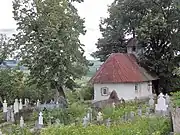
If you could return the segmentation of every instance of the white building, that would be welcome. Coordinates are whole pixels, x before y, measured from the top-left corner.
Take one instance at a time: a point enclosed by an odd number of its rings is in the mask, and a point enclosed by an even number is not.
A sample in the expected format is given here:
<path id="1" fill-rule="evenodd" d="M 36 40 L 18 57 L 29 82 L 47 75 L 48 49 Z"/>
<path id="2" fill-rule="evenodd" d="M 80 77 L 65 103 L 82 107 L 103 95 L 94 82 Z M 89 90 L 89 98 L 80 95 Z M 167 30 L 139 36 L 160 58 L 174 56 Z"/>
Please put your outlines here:
<path id="1" fill-rule="evenodd" d="M 143 68 L 137 63 L 137 58 L 135 58 L 139 55 L 135 52 L 140 52 L 142 51 L 138 49 L 137 43 L 133 45 L 134 41 L 132 40 L 131 39 L 127 47 L 127 52 L 129 53 L 114 53 L 109 56 L 109 57 L 102 65 L 96 73 L 91 79 L 90 82 L 93 84 L 94 88 L 94 100 L 96 101 L 105 100 L 109 98 L 110 93 L 114 90 L 117 92 L 119 98 L 123 98 L 126 100 L 134 99 L 135 97 L 142 98 L 147 97 L 152 94 L 152 82 L 153 80 L 157 80 L 157 77 L 154 77 L 151 75 Z"/>

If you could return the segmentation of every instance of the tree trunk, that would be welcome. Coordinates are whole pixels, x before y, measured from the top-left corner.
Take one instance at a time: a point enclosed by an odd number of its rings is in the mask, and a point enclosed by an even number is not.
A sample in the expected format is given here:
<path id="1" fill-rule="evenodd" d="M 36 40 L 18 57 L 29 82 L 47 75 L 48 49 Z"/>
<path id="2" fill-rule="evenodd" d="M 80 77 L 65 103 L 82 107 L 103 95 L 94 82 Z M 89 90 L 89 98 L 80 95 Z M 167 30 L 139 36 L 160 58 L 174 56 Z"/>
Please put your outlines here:
<path id="1" fill-rule="evenodd" d="M 57 89 L 59 93 L 59 96 L 63 96 L 66 100 L 66 97 L 63 89 L 62 86 L 57 86 Z"/>

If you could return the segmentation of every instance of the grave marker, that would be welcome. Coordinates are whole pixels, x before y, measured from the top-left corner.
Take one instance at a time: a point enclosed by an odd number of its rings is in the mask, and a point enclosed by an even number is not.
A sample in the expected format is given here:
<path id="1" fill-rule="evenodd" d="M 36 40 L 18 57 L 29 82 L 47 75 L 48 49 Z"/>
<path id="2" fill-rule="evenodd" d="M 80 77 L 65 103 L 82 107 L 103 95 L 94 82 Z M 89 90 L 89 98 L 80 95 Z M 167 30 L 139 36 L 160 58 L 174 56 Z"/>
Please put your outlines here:
<path id="1" fill-rule="evenodd" d="M 3 110 L 4 120 L 7 120 L 7 114 L 8 110 L 7 107 L 7 103 L 5 99 L 3 105 Z"/>
<path id="2" fill-rule="evenodd" d="M 24 120 L 22 116 L 20 118 L 20 127 L 23 128 L 24 126 Z"/>
<path id="3" fill-rule="evenodd" d="M 39 113 L 38 124 L 39 128 L 42 128 L 43 124 L 43 116 L 42 112 Z"/>
<path id="4" fill-rule="evenodd" d="M 18 100 L 20 101 L 19 106 L 19 110 L 22 110 L 23 109 L 22 100 L 23 99 Z"/>
<path id="5" fill-rule="evenodd" d="M 88 123 L 88 118 L 85 116 L 83 119 L 83 126 L 86 127 L 87 127 Z"/>
<path id="6" fill-rule="evenodd" d="M 159 112 L 164 114 L 165 112 L 166 114 L 168 105 L 166 105 L 166 101 L 163 94 L 161 92 L 160 95 L 157 97 L 159 97 L 157 101 L 157 105 L 156 103 L 155 107 L 156 112 L 160 113 Z"/>
<path id="7" fill-rule="evenodd" d="M 19 106 L 18 99 L 15 99 L 14 106 L 14 112 L 15 114 L 19 112 Z"/>
<path id="8" fill-rule="evenodd" d="M 110 127 L 111 123 L 111 119 L 109 117 L 106 122 L 106 126 L 109 127 Z"/>

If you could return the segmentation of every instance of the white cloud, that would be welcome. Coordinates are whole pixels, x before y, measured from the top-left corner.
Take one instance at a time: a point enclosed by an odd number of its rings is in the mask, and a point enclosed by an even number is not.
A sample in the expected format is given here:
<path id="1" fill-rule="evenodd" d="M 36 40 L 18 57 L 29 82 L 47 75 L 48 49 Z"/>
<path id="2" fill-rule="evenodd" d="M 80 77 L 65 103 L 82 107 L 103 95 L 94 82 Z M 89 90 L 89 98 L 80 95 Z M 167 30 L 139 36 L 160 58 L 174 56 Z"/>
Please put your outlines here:
<path id="1" fill-rule="evenodd" d="M 83 44 L 85 44 L 85 48 L 84 46 L 85 51 L 85 55 L 86 55 L 88 59 L 93 59 L 90 57 L 90 53 L 94 52 L 96 49 L 95 43 L 96 43 L 98 38 L 102 36 L 101 35 L 99 31 L 99 25 L 101 16 L 102 17 L 107 17 L 108 15 L 107 10 L 107 6 L 111 4 L 114 0 L 84 0 L 84 2 L 80 4 L 76 4 L 76 6 L 79 12 L 79 15 L 83 18 L 85 18 L 85 24 L 87 32 L 85 36 L 81 36 L 80 39 Z M 16 28 L 16 24 L 13 18 L 12 9 L 12 0 L 0 0 L 0 20 L 1 18 L 0 25 L 0 30 L 1 34 L 3 32 L 9 35 L 12 33 L 14 33 Z"/>

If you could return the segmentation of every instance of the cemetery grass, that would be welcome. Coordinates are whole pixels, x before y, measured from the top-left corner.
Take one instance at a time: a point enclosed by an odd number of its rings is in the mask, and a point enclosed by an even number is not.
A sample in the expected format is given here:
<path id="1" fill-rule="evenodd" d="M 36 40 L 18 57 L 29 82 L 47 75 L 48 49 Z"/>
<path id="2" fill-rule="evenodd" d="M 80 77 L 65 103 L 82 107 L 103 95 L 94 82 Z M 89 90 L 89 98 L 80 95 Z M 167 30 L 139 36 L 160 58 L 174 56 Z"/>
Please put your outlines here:
<path id="1" fill-rule="evenodd" d="M 48 134 L 56 135 L 54 134 L 63 135 L 136 135 L 134 134 L 139 135 L 164 135 L 168 134 L 170 130 L 169 119 L 164 117 L 144 118 L 140 118 L 140 117 L 135 120 L 136 121 L 131 122 L 117 123 L 112 123 L 112 125 L 108 128 L 104 125 L 95 125 L 91 124 L 87 127 L 86 128 L 80 125 L 78 126 L 63 126 L 55 127 L 57 126 L 46 128 L 48 129 L 42 130 L 41 135 L 50 135 Z"/>

